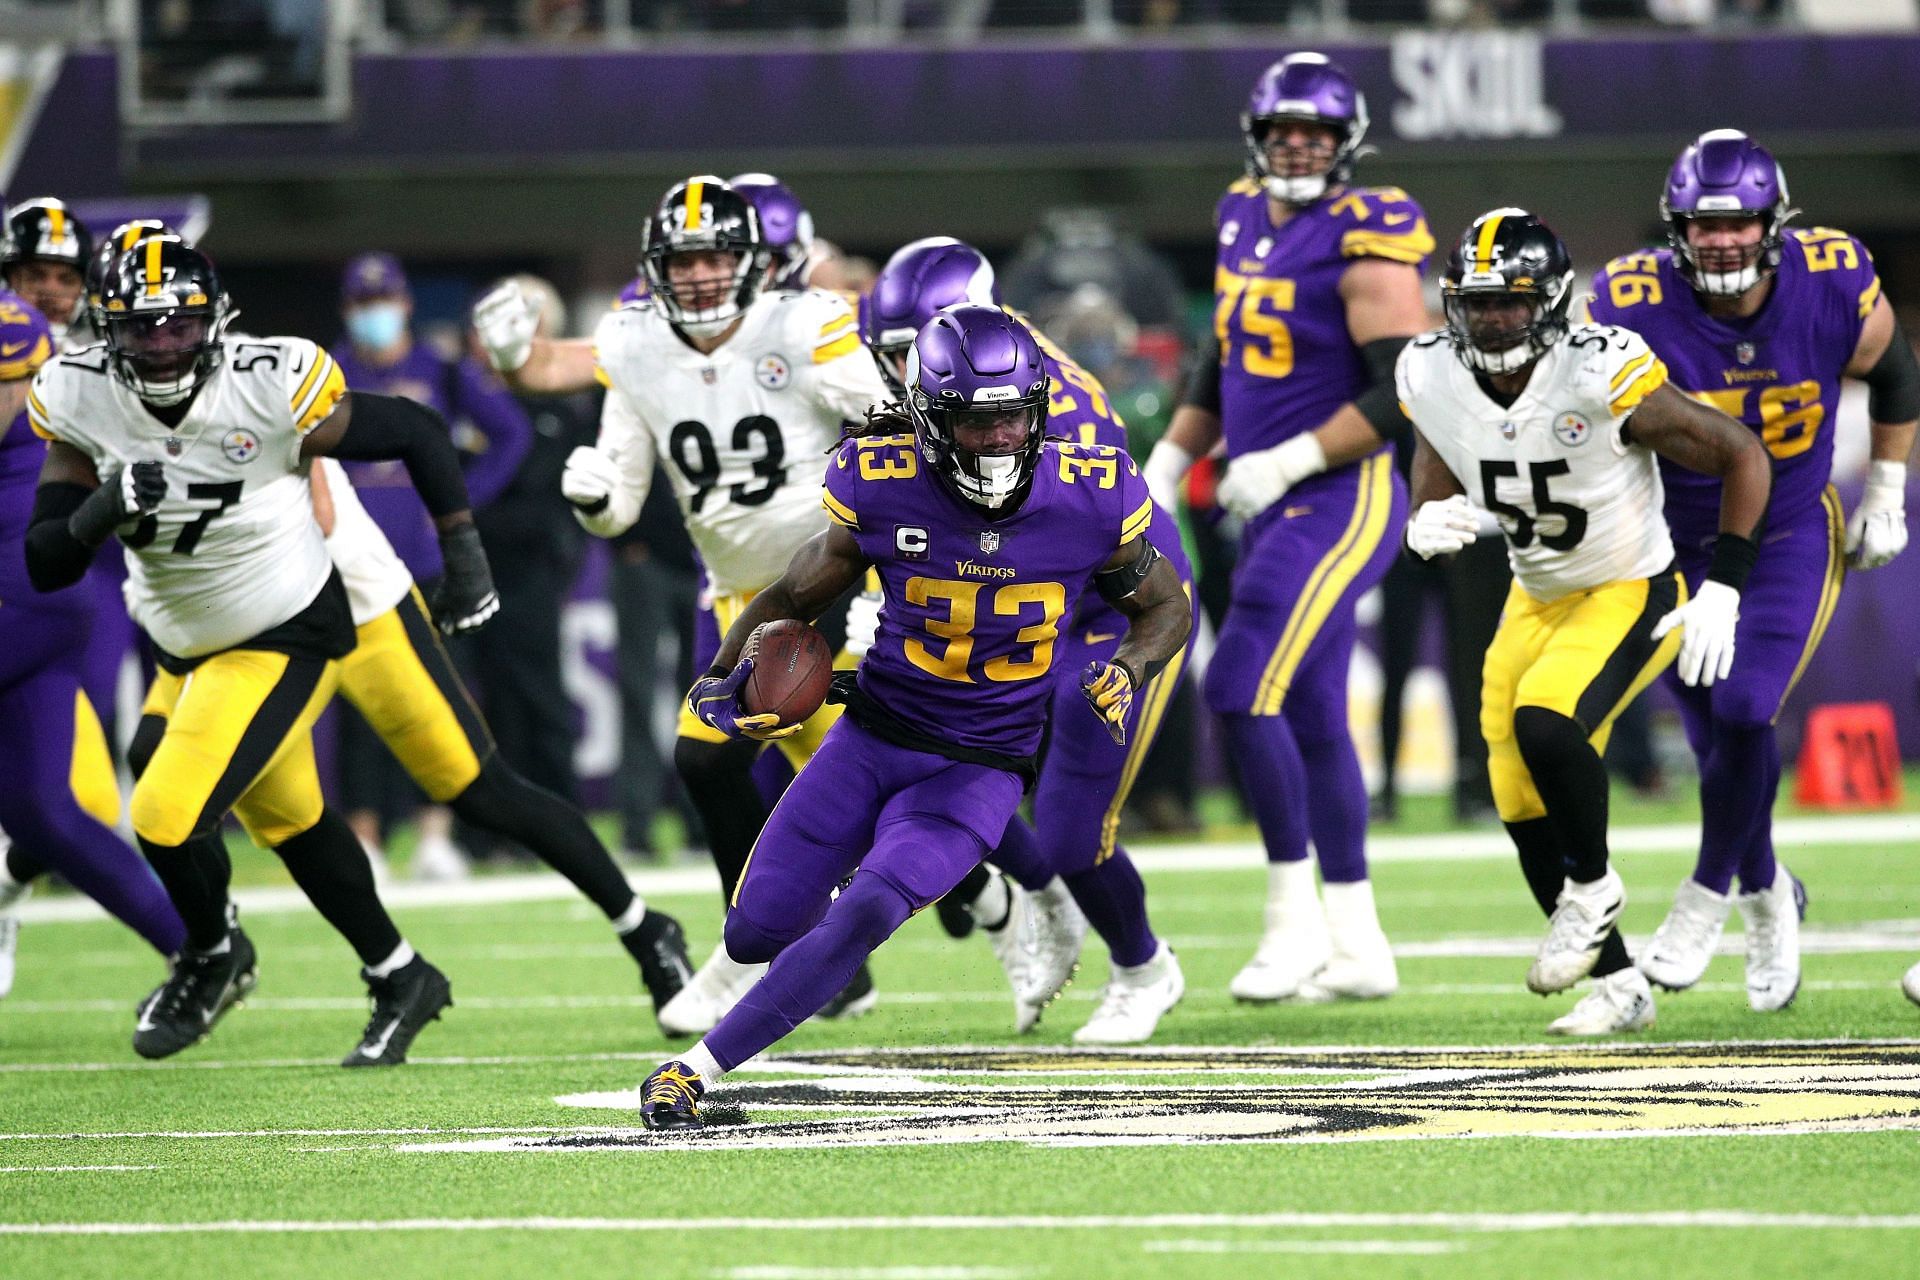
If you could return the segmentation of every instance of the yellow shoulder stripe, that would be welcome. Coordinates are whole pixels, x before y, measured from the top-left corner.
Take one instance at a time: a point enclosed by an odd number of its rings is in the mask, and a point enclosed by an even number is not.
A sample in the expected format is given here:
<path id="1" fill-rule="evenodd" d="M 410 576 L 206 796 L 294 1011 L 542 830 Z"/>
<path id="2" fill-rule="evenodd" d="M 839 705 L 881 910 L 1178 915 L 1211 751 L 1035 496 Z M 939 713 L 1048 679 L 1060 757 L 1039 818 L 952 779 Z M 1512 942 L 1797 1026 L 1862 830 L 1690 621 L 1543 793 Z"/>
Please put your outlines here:
<path id="1" fill-rule="evenodd" d="M 829 491 L 822 489 L 823 504 L 833 522 L 858 532 L 860 526 L 857 515 L 851 509 L 840 502 Z"/>
<path id="2" fill-rule="evenodd" d="M 290 398 L 290 405 L 298 416 L 302 404 L 314 387 L 324 379 L 326 371 L 333 363 L 329 354 L 316 345 L 314 362 L 298 388 Z"/>
<path id="3" fill-rule="evenodd" d="M 1123 522 L 1120 542 L 1123 544 L 1144 533 L 1151 523 L 1153 515 L 1153 502 L 1150 496 Z"/>
<path id="4" fill-rule="evenodd" d="M 812 355 L 813 363 L 820 364 L 840 358 L 858 350 L 861 346 L 858 334 L 850 330 L 841 336 L 815 348 Z"/>
<path id="5" fill-rule="evenodd" d="M 294 405 L 294 424 L 298 432 L 304 435 L 322 424 L 330 415 L 347 390 L 343 372 L 330 356 L 322 351 L 315 372 L 320 375 L 311 393 L 304 401 Z M 315 382 L 314 376 L 310 375 L 308 382 Z"/>
<path id="6" fill-rule="evenodd" d="M 836 315 L 820 327 L 819 333 L 823 337 L 834 335 L 840 330 L 856 323 L 856 317 L 849 312 L 843 312 Z"/>
<path id="7" fill-rule="evenodd" d="M 594 379 L 601 387 L 611 389 L 613 385 L 610 376 L 596 358 L 594 369 Z"/>
<path id="8" fill-rule="evenodd" d="M 1416 264 L 1434 251 L 1435 242 L 1423 219 L 1407 232 L 1389 233 L 1363 228 L 1350 229 L 1342 236 L 1341 251 L 1342 257 L 1379 257 L 1396 261 Z"/>
<path id="9" fill-rule="evenodd" d="M 52 440 L 56 438 L 51 431 L 51 416 L 38 396 L 34 387 L 29 386 L 27 397 L 27 414 L 30 427 L 35 434 L 43 439 Z"/>
<path id="10" fill-rule="evenodd" d="M 1881 295 L 1882 289 L 1881 281 L 1876 274 L 1860 295 L 1858 307 L 1859 318 L 1864 319 L 1870 315 Z"/>
<path id="11" fill-rule="evenodd" d="M 1228 189 L 1230 194 L 1246 195 L 1259 194 L 1263 188 L 1254 178 L 1243 176 L 1232 183 Z"/>
<path id="12" fill-rule="evenodd" d="M 1611 380 L 1609 391 L 1610 396 L 1616 392 L 1651 361 L 1655 358 L 1649 349 L 1622 368 Z"/>
<path id="13" fill-rule="evenodd" d="M 1651 366 L 1609 404 L 1609 413 L 1615 417 L 1620 417 L 1633 409 L 1650 394 L 1668 381 L 1668 369 L 1659 359 L 1654 359 Z"/>

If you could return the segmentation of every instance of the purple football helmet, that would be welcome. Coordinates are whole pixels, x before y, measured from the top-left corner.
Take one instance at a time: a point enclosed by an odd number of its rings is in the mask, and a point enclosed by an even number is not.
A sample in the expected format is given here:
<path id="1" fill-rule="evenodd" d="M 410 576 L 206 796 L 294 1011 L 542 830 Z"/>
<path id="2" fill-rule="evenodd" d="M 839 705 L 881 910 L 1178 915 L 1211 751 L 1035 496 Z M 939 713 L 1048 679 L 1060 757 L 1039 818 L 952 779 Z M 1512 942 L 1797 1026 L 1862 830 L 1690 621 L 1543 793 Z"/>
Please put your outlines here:
<path id="1" fill-rule="evenodd" d="M 921 453 L 946 486 L 964 502 L 993 511 L 1017 509 L 1029 490 L 1044 441 L 1050 387 L 1044 357 L 1032 333 L 1015 317 L 993 305 L 963 304 L 939 312 L 920 331 L 909 350 L 906 380 L 910 388 L 907 404 Z"/>
<path id="2" fill-rule="evenodd" d="M 15 382 L 32 377 L 55 353 L 50 324 L 41 313 L 23 298 L 9 290 L 0 287 L 0 382 Z"/>
<path id="3" fill-rule="evenodd" d="M 1702 134 L 1681 153 L 1671 168 L 1659 206 L 1680 271 L 1698 293 L 1714 296 L 1738 296 L 1778 269 L 1786 224 L 1796 211 L 1790 207 L 1784 172 L 1771 154 L 1739 130 L 1719 129 Z M 1758 243 L 1740 250 L 1720 249 L 1709 253 L 1728 260 L 1702 263 L 1687 234 L 1687 223 L 1697 218 L 1734 218 L 1757 217 L 1762 233 Z"/>
<path id="4" fill-rule="evenodd" d="M 731 179 L 729 185 L 755 205 L 759 215 L 765 244 L 774 253 L 772 288 L 780 289 L 805 288 L 810 270 L 814 236 L 813 221 L 810 214 L 786 185 L 773 175 L 762 173 L 745 173 Z"/>
<path id="5" fill-rule="evenodd" d="M 1255 85 L 1241 119 L 1249 176 L 1260 182 L 1270 196 L 1294 206 L 1305 206 L 1321 198 L 1330 187 L 1347 183 L 1360 152 L 1369 121 L 1364 96 L 1345 70 L 1319 53 L 1305 52 L 1291 55 L 1267 68 Z M 1330 164 L 1322 172 L 1294 175 L 1274 172 L 1265 143 L 1269 129 L 1277 123 L 1304 121 L 1331 126 L 1339 135 Z"/>
<path id="6" fill-rule="evenodd" d="M 999 306 L 1000 300 L 991 265 L 981 252 L 952 237 L 936 236 L 916 240 L 896 251 L 879 273 L 870 291 L 861 299 L 860 322 L 862 336 L 892 393 L 904 399 L 909 391 L 903 378 L 906 356 L 920 330 L 941 310 L 960 303 Z"/>

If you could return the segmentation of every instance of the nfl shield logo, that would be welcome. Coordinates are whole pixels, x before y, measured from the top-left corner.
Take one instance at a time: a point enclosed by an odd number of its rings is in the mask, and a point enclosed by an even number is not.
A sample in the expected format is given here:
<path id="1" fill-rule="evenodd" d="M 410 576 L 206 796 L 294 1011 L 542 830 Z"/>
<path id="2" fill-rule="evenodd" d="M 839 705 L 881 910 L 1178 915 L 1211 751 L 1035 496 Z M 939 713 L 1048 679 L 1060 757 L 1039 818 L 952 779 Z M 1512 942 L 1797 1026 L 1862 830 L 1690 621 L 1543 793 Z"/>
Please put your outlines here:
<path id="1" fill-rule="evenodd" d="M 169 456 L 176 458 L 180 456 L 184 444 L 176 437 L 170 437 L 165 440 L 165 449 Z"/>
<path id="2" fill-rule="evenodd" d="M 1517 432 L 1516 424 L 1510 421 L 1503 421 L 1500 427 L 1500 432 L 1504 440 L 1511 442 L 1516 438 Z"/>
<path id="3" fill-rule="evenodd" d="M 1743 366 L 1751 365 L 1756 358 L 1757 353 L 1755 345 L 1750 342 L 1740 342 L 1736 348 L 1736 357 L 1739 364 Z"/>
<path id="4" fill-rule="evenodd" d="M 703 382 L 708 385 L 712 385 L 716 383 L 717 379 L 717 371 L 712 367 L 704 367 L 701 371 Z"/>
<path id="5" fill-rule="evenodd" d="M 991 555 L 997 552 L 1001 544 L 1001 537 L 998 531 L 989 530 L 980 532 L 979 539 L 979 548 L 982 553 Z"/>

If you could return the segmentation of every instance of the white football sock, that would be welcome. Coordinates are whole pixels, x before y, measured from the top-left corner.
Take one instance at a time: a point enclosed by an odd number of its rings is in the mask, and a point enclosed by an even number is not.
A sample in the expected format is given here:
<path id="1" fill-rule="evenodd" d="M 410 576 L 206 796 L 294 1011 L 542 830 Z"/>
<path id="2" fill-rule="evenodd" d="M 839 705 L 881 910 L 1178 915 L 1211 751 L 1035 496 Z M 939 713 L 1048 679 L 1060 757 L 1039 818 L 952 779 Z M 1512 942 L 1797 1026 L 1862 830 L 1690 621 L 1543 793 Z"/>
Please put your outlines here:
<path id="1" fill-rule="evenodd" d="M 403 939 L 391 954 L 377 965 L 368 966 L 367 973 L 372 978 L 386 978 L 415 959 L 416 954 L 413 948 Z"/>
<path id="2" fill-rule="evenodd" d="M 699 1077 L 706 1088 L 711 1089 L 727 1074 L 719 1065 L 703 1039 L 678 1059 L 694 1071 Z"/>
<path id="3" fill-rule="evenodd" d="M 646 906 L 644 900 L 636 894 L 631 904 L 619 917 L 611 921 L 614 931 L 620 935 L 628 934 L 639 927 L 646 915 Z"/>

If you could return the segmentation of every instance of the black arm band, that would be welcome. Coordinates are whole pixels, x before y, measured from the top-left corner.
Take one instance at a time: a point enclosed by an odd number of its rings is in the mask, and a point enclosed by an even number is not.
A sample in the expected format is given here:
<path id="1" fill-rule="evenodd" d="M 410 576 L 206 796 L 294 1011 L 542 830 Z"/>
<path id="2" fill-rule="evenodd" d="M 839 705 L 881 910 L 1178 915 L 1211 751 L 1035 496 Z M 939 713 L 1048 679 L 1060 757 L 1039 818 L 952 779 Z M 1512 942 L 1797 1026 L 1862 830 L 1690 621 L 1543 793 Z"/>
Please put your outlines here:
<path id="1" fill-rule="evenodd" d="M 1889 424 L 1910 422 L 1920 417 L 1920 364 L 1900 324 L 1896 320 L 1887 350 L 1864 378 L 1869 390 L 1868 406 L 1871 422 Z"/>
<path id="2" fill-rule="evenodd" d="M 1371 383 L 1352 403 L 1379 436 L 1399 449 L 1409 449 L 1412 443 L 1412 424 L 1400 406 L 1395 380 L 1395 371 L 1400 352 L 1412 340 L 1403 336 L 1375 339 L 1359 349 L 1367 365 Z"/>
<path id="3" fill-rule="evenodd" d="M 467 510 L 471 505 L 458 456 L 445 419 L 436 411 L 411 399 L 363 392 L 351 392 L 349 423 L 330 453 L 336 459 L 358 461 L 401 460 L 405 466 L 430 515 L 440 517 Z"/>
<path id="4" fill-rule="evenodd" d="M 1142 549 L 1130 563 L 1119 568 L 1095 573 L 1094 582 L 1096 590 L 1103 600 L 1117 606 L 1135 595 L 1154 567 L 1162 558 L 1156 547 L 1141 538 Z"/>
<path id="5" fill-rule="evenodd" d="M 69 528 L 69 517 L 84 503 L 91 491 L 85 486 L 68 482 L 49 482 L 37 488 L 25 546 L 25 560 L 30 582 L 37 592 L 50 592 L 70 586 L 80 580 L 93 558 L 94 550 L 76 538 Z"/>
<path id="6" fill-rule="evenodd" d="M 1710 581 L 1719 582 L 1737 591 L 1742 591 L 1758 556 L 1758 545 L 1756 541 L 1724 531 L 1717 535 L 1706 579 Z"/>
<path id="7" fill-rule="evenodd" d="M 1197 353 L 1196 362 L 1188 379 L 1181 405 L 1196 407 L 1218 415 L 1221 407 L 1220 388 L 1220 372 L 1221 350 L 1218 338 L 1213 338 Z"/>

